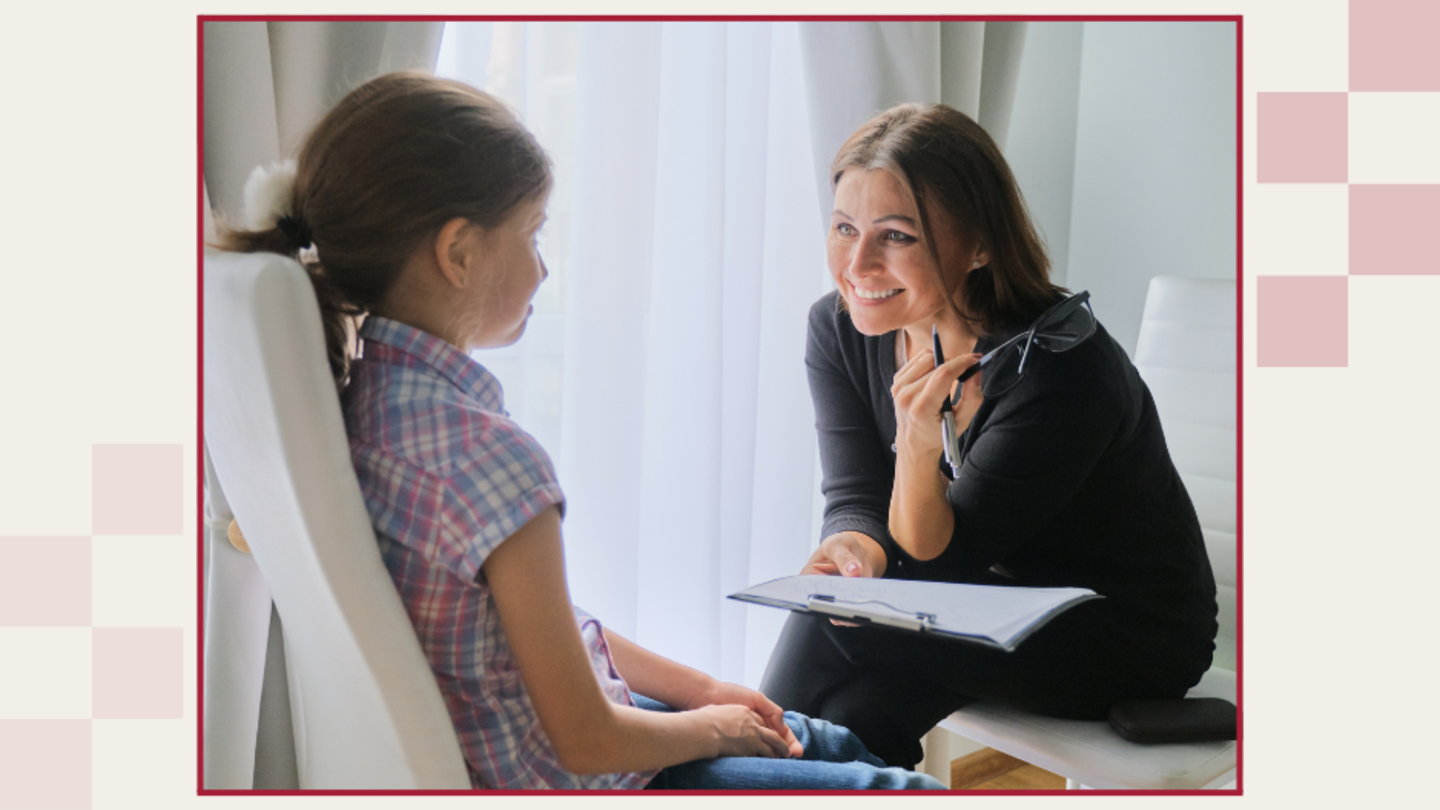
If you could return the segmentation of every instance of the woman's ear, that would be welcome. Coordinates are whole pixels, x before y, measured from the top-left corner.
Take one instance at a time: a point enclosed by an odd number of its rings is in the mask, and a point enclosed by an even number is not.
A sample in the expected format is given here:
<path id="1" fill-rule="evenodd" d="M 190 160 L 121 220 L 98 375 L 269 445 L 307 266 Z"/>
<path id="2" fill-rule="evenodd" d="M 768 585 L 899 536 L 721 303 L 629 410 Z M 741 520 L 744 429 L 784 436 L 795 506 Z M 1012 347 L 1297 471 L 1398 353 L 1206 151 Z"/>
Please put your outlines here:
<path id="1" fill-rule="evenodd" d="M 437 234 L 434 244 L 434 255 L 442 277 L 452 286 L 461 290 L 467 285 L 474 261 L 475 227 L 470 221 L 462 217 L 456 217 L 447 222 Z"/>
<path id="2" fill-rule="evenodd" d="M 990 260 L 990 256 L 988 250 L 980 247 L 975 253 L 972 259 L 971 266 L 967 270 L 977 269 L 988 264 Z"/>

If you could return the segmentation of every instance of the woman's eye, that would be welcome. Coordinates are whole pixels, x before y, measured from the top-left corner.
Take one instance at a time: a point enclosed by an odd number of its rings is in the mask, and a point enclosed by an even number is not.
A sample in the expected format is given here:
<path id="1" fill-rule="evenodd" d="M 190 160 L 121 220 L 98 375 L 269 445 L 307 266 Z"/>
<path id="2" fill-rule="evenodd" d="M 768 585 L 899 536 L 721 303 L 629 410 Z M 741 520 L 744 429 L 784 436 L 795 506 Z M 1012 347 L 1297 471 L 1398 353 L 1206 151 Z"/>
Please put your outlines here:
<path id="1" fill-rule="evenodd" d="M 901 231 L 891 230 L 886 232 L 885 236 L 886 240 L 898 243 L 909 244 L 918 240 L 914 237 Z"/>
<path id="2" fill-rule="evenodd" d="M 836 225 L 836 232 L 843 236 L 853 236 L 858 232 L 849 224 L 843 222 Z"/>

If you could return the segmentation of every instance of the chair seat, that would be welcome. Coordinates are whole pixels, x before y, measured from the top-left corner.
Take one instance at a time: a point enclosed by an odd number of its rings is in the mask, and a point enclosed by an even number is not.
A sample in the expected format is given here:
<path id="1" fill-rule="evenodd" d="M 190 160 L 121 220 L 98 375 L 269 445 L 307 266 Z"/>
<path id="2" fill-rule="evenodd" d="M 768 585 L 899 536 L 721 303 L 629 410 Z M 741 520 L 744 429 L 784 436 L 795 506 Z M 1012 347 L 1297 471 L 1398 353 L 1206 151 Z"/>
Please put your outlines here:
<path id="1" fill-rule="evenodd" d="M 1231 780 L 1236 765 L 1237 741 L 1202 743 L 1144 745 L 1128 742 L 1115 733 L 1106 722 L 1057 719 L 1029 713 L 995 703 L 982 701 L 970 704 L 941 722 L 940 727 L 1092 788 L 1162 790 L 1195 789 L 1220 786 Z M 1187 695 L 1191 697 L 1219 697 L 1234 703 L 1236 698 L 1235 672 L 1213 667 Z"/>

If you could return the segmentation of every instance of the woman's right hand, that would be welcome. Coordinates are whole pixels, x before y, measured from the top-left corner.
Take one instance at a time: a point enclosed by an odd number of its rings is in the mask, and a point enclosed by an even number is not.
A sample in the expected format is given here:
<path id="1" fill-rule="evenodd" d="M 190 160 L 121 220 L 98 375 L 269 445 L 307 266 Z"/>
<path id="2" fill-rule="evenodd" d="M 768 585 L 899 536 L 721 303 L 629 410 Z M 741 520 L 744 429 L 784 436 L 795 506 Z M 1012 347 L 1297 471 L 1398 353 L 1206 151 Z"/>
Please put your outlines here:
<path id="1" fill-rule="evenodd" d="M 718 742 L 715 757 L 750 757 L 787 758 L 791 756 L 789 744 L 769 726 L 759 714 L 745 706 L 730 704 L 715 704 L 692 710 L 695 715 L 703 720 L 713 731 Z"/>
<path id="2" fill-rule="evenodd" d="M 884 551 L 874 539 L 855 531 L 843 531 L 825 538 L 801 571 L 800 575 L 838 575 L 850 577 L 863 577 L 878 578 L 884 573 L 886 562 Z M 856 627 L 857 623 L 831 618 L 831 623 L 837 626 Z"/>
<path id="3" fill-rule="evenodd" d="M 886 562 L 884 551 L 874 539 L 858 532 L 844 531 L 826 537 L 802 569 L 800 574 L 838 575 L 852 577 L 880 577 L 884 573 Z"/>

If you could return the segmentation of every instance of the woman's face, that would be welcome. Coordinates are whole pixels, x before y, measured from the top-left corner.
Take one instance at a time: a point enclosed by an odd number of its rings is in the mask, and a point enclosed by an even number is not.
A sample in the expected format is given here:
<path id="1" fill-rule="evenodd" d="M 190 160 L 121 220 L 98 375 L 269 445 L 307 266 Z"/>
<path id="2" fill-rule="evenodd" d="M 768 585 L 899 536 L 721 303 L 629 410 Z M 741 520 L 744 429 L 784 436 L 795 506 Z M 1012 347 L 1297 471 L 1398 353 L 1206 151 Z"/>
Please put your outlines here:
<path id="1" fill-rule="evenodd" d="M 932 323 L 953 319 L 953 312 L 946 301 L 932 254 L 923 241 L 917 207 L 908 189 L 887 169 L 855 169 L 844 172 L 837 187 L 827 242 L 827 261 L 833 277 L 847 305 L 854 325 L 862 334 L 876 336 L 912 325 L 928 332 Z M 984 253 L 975 249 L 967 252 L 952 229 L 942 227 L 928 238 L 934 238 L 943 266 L 963 266 L 967 271 L 976 260 L 984 262 Z M 931 212 L 932 224 L 942 218 Z"/>
<path id="2" fill-rule="evenodd" d="M 478 234 L 479 272 L 469 285 L 475 329 L 468 342 L 471 348 L 495 347 L 513 344 L 522 336 L 533 307 L 530 303 L 540 284 L 549 274 L 538 252 L 537 234 L 545 220 L 545 197 L 517 206 L 505 221 Z"/>

